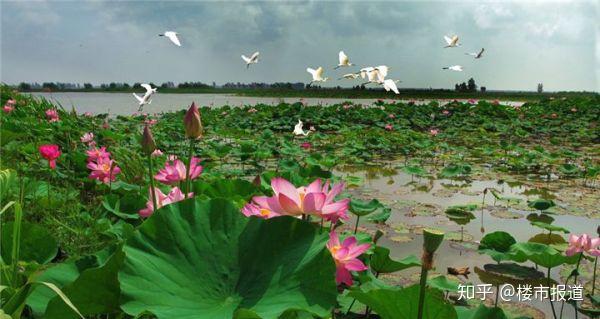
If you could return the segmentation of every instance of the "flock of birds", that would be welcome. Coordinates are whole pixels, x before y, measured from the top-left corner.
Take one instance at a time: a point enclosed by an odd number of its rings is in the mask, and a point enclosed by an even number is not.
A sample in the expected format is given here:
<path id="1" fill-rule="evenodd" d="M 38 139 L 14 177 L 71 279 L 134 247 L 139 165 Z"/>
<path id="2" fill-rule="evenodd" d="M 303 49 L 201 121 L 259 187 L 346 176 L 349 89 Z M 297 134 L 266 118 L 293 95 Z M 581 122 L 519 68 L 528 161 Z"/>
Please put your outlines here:
<path id="1" fill-rule="evenodd" d="M 387 78 L 390 68 L 385 65 L 362 67 L 358 72 L 344 74 L 337 80 L 347 79 L 352 80 L 359 79 L 366 80 L 362 85 L 372 84 L 381 85 L 387 91 L 392 91 L 396 94 L 400 94 L 396 84 L 401 81 Z M 142 97 L 133 92 L 134 97 L 139 101 L 139 107 L 138 111 L 141 111 L 144 105 L 151 104 L 152 96 L 158 90 L 145 83 L 140 85 L 147 90 Z M 308 85 L 312 85 L 313 83 L 326 82 L 329 78 L 324 76 L 324 68 L 320 66 L 315 69 L 309 67 L 305 70 L 311 75 L 312 79 Z M 338 55 L 339 64 L 333 68 L 335 70 L 356 65 L 351 63 L 349 58 L 344 51 L 340 51 Z M 242 60 L 245 62 L 247 68 L 259 62 L 259 52 L 254 52 L 251 56 L 241 55 Z M 460 47 L 459 38 L 456 34 L 452 36 L 443 36 L 447 44 L 444 48 L 453 48 Z M 167 38 L 175 45 L 180 47 L 181 43 L 178 37 L 178 33 L 173 31 L 167 31 L 159 35 Z M 294 130 L 294 135 L 309 135 L 302 130 L 302 123 L 300 120 Z M 460 72 L 463 71 L 462 65 L 451 65 L 441 69 Z M 474 57 L 474 59 L 481 59 L 485 50 L 483 47 L 480 51 L 466 54 Z"/>

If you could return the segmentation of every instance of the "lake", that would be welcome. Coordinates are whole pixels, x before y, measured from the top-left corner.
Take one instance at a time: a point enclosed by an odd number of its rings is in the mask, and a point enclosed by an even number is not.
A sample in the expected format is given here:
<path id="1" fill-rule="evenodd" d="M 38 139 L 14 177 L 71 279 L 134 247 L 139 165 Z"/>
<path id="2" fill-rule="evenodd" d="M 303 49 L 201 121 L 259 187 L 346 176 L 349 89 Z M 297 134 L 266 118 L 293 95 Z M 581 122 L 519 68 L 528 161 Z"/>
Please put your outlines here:
<path id="1" fill-rule="evenodd" d="M 144 112 L 151 113 L 159 113 L 187 109 L 192 102 L 196 102 L 199 106 L 211 106 L 218 107 L 226 105 L 233 106 L 264 104 L 276 105 L 282 102 L 293 103 L 303 101 L 309 105 L 328 105 L 341 103 L 345 101 L 351 101 L 358 104 L 369 105 L 378 99 L 345 99 L 333 98 L 265 97 L 256 97 L 240 96 L 229 94 L 180 94 L 156 93 L 153 98 L 151 104 L 144 106 Z M 109 113 L 113 115 L 129 115 L 138 111 L 138 103 L 131 93 L 109 93 L 87 92 L 68 92 L 50 93 L 34 92 L 32 96 L 42 97 L 54 103 L 62 105 L 65 109 L 70 110 L 73 106 L 78 113 L 90 112 L 94 114 Z M 428 103 L 432 100 L 415 100 L 416 105 Z M 509 101 L 502 104 L 520 105 L 524 102 Z M 442 104 L 453 100 L 437 100 Z M 396 101 L 411 101 L 408 99 Z"/>

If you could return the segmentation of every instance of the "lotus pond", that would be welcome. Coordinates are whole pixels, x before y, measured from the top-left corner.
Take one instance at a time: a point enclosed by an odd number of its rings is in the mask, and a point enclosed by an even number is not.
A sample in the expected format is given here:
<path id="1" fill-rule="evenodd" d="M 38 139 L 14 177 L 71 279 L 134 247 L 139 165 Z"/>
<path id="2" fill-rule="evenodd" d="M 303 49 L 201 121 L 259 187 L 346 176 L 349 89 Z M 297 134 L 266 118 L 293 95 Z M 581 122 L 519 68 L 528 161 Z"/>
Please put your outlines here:
<path id="1" fill-rule="evenodd" d="M 598 276 L 600 201 L 600 96 L 548 99 L 516 106 L 486 101 L 423 104 L 383 101 L 364 106 L 350 102 L 327 106 L 293 104 L 211 107 L 182 105 L 179 112 L 114 116 L 76 112 L 2 87 L 0 187 L 1 231 L 0 318 L 384 318 L 388 319 L 567 318 L 596 318 L 600 313 L 600 280 Z M 523 300 L 524 291 L 505 294 L 510 287 L 548 288 L 546 297 Z M 292 131 L 299 119 L 311 132 L 305 136 L 293 136 Z M 487 293 L 464 299 L 464 288 L 486 289 Z"/>

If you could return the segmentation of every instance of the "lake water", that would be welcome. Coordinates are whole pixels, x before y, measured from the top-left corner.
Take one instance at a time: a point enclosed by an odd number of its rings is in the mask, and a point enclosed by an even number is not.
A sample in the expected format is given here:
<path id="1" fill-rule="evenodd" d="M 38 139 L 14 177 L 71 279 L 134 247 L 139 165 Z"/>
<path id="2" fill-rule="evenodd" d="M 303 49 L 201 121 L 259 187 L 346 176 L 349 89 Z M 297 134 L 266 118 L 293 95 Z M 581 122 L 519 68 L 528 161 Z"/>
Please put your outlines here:
<path id="1" fill-rule="evenodd" d="M 192 102 L 196 102 L 198 105 L 219 107 L 224 105 L 237 106 L 261 104 L 276 105 L 282 102 L 291 103 L 302 101 L 310 105 L 328 105 L 341 103 L 345 101 L 351 101 L 358 104 L 369 105 L 378 99 L 350 99 L 328 98 L 310 98 L 288 97 L 284 98 L 274 97 L 251 97 L 228 94 L 163 94 L 159 93 L 154 95 L 151 104 L 144 106 L 144 112 L 151 113 L 157 113 L 187 109 Z M 41 93 L 35 92 L 32 96 L 42 97 L 54 103 L 62 105 L 65 109 L 70 110 L 73 106 L 78 113 L 89 112 L 94 114 L 109 113 L 113 115 L 129 115 L 138 111 L 138 103 L 131 93 L 99 93 L 75 92 Z M 415 100 L 416 104 L 428 104 L 430 100 Z M 524 103 L 515 101 L 513 102 L 502 102 L 506 104 L 519 105 Z M 452 100 L 437 100 L 442 104 Z"/>

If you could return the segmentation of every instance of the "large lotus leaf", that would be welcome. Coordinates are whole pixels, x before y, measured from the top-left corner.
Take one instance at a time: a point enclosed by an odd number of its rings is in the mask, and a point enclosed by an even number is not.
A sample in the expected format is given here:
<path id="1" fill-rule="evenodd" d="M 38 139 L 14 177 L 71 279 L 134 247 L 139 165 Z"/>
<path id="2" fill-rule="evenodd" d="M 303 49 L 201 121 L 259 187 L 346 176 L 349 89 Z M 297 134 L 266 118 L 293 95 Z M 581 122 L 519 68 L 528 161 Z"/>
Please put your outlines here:
<path id="1" fill-rule="evenodd" d="M 391 209 L 387 207 L 385 207 L 378 212 L 373 214 L 370 214 L 367 218 L 368 221 L 371 222 L 378 224 L 384 224 L 388 220 L 391 215 Z"/>
<path id="2" fill-rule="evenodd" d="M 221 199 L 202 201 L 191 199 L 161 208 L 142 224 L 124 246 L 126 257 L 119 275 L 122 293 L 122 309 L 127 313 L 135 316 L 145 312 L 151 312 L 159 318 L 232 318 L 235 312 L 253 313 L 263 318 L 276 318 L 289 309 L 308 311 L 320 316 L 326 316 L 336 301 L 337 291 L 334 279 L 335 267 L 330 254 L 324 247 L 328 237 L 327 233 L 319 234 L 315 227 L 307 222 L 287 216 L 270 219 L 246 218 L 228 201 Z"/>
<path id="3" fill-rule="evenodd" d="M 441 275 L 434 278 L 428 280 L 427 283 L 429 287 L 438 289 L 443 291 L 458 292 L 459 290 L 459 284 L 461 284 L 459 281 L 450 279 L 443 275 Z"/>
<path id="4" fill-rule="evenodd" d="M 545 233 L 541 233 L 531 237 L 528 241 L 528 242 L 532 242 L 544 244 L 549 245 L 562 245 L 566 244 L 566 241 L 561 235 L 557 234 Z"/>
<path id="5" fill-rule="evenodd" d="M 355 199 L 351 199 L 349 206 L 350 211 L 354 214 L 358 216 L 364 216 L 372 213 L 376 210 L 383 206 L 382 205 L 377 199 L 373 199 L 370 201 L 363 201 Z"/>
<path id="6" fill-rule="evenodd" d="M 414 285 L 409 287 L 397 290 L 383 289 L 376 289 L 365 292 L 358 289 L 353 289 L 349 295 L 357 300 L 373 309 L 383 319 L 417 319 L 420 285 Z M 441 291 L 434 289 L 427 289 L 425 295 L 423 319 L 457 319 L 456 313 L 453 307 L 445 301 Z"/>
<path id="7" fill-rule="evenodd" d="M 538 243 L 528 242 L 523 243 L 518 243 L 513 245 L 512 249 L 517 250 L 522 252 L 526 255 L 529 260 L 541 266 L 548 268 L 552 268 L 566 263 L 569 264 L 574 264 L 577 262 L 578 256 L 576 255 L 570 257 L 566 256 L 561 252 L 547 245 Z"/>
<path id="8" fill-rule="evenodd" d="M 137 195 L 132 194 L 128 194 L 122 197 L 118 197 L 120 195 L 112 194 L 104 197 L 102 205 L 105 209 L 117 216 L 124 219 L 139 219 L 140 217 L 138 211 L 145 206 L 146 202 L 143 198 Z"/>
<path id="9" fill-rule="evenodd" d="M 237 202 L 241 200 L 248 201 L 251 197 L 259 192 L 258 187 L 248 181 L 239 179 L 219 179 L 210 183 L 203 181 L 198 181 L 193 183 L 193 191 L 196 196 L 203 194 L 210 198 L 222 198 L 236 201 Z"/>
<path id="10" fill-rule="evenodd" d="M 384 247 L 377 246 L 374 250 L 371 259 L 370 263 L 371 269 L 377 273 L 391 273 L 413 267 L 420 266 L 421 264 L 419 259 L 413 255 L 411 255 L 401 260 L 397 261 L 390 258 L 390 250 Z"/>
<path id="11" fill-rule="evenodd" d="M 526 260 L 526 256 L 519 251 L 514 251 L 510 248 L 517 242 L 509 233 L 501 231 L 497 231 L 485 235 L 481 240 L 478 248 L 479 252 L 487 254 L 494 260 L 498 262 L 505 260 L 512 260 L 522 262 Z"/>
<path id="12" fill-rule="evenodd" d="M 458 319 L 507 319 L 507 317 L 502 309 L 497 307 L 488 307 L 483 304 L 476 308 L 472 309 L 468 308 L 459 306 L 455 307 L 458 317 Z"/>
<path id="13" fill-rule="evenodd" d="M 112 313 L 117 312 L 119 308 L 119 300 L 120 294 L 119 283 L 117 277 L 118 272 L 123 260 L 124 255 L 121 251 L 117 251 L 105 264 L 100 267 L 92 268 L 84 270 L 75 281 L 63 287 L 62 290 L 69 298 L 76 308 L 84 315 L 94 315 Z M 44 318 L 49 319 L 75 319 L 80 317 L 75 312 L 64 303 L 60 297 L 56 296 L 48 303 Z"/>
<path id="14" fill-rule="evenodd" d="M 20 261 L 32 262 L 36 262 L 40 264 L 44 264 L 50 262 L 56 255 L 58 251 L 58 243 L 50 234 L 47 229 L 41 226 L 23 221 L 21 225 L 20 250 L 19 257 Z M 2 223 L 1 232 L 1 242 L 0 249 L 2 260 L 7 264 L 12 264 L 13 233 L 14 223 L 12 222 Z"/>

